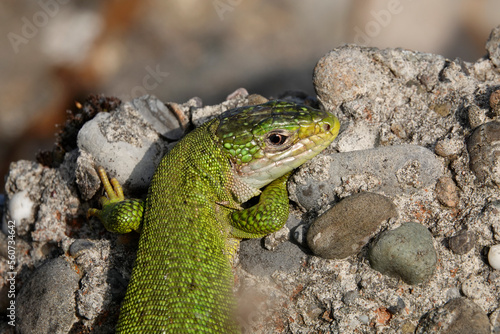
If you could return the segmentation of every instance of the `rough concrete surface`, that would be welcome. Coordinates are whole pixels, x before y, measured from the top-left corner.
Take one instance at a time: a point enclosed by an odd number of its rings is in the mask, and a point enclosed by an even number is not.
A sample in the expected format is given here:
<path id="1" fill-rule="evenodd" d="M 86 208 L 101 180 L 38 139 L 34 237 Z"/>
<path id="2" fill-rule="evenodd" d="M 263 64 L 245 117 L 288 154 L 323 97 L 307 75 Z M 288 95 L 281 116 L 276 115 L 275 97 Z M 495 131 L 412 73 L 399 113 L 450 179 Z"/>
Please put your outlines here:
<path id="1" fill-rule="evenodd" d="M 243 241 L 239 263 L 235 266 L 235 292 L 240 302 L 241 323 L 246 333 L 412 333 L 430 328 L 437 333 L 457 333 L 473 326 L 476 332 L 500 331 L 500 272 L 487 265 L 488 248 L 500 242 L 500 157 L 496 95 L 500 87 L 500 26 L 491 35 L 485 56 L 474 63 L 401 49 L 377 49 L 348 45 L 336 48 L 319 60 L 313 78 L 319 106 L 337 114 L 342 124 L 341 131 L 359 141 L 340 136 L 326 151 L 299 169 L 290 182 L 291 214 L 288 224 L 289 236 L 270 236 L 263 240 Z M 44 286 L 55 295 L 75 300 L 60 302 L 66 306 L 46 314 L 51 318 L 37 324 L 39 332 L 68 333 L 112 333 L 131 270 L 138 239 L 137 235 L 116 236 L 108 232 L 95 220 L 88 221 L 85 216 L 87 209 L 95 206 L 99 184 L 92 171 L 96 163 L 108 163 L 112 175 L 118 171 L 126 187 L 126 195 L 144 196 L 143 184 L 151 175 L 149 164 L 171 146 L 179 134 L 175 120 L 169 115 L 153 116 L 155 111 L 174 112 L 181 125 L 184 119 L 202 119 L 252 99 L 239 91 L 230 102 L 204 108 L 199 100 L 159 107 L 154 97 L 145 97 L 89 121 L 79 133 L 88 142 L 101 137 L 97 145 L 80 145 L 67 151 L 61 164 L 51 168 L 32 161 L 13 162 L 6 183 L 6 199 L 0 250 L 0 301 L 9 293 L 11 271 L 16 273 L 17 317 L 18 329 L 32 321 L 19 310 L 45 306 L 29 301 L 36 296 L 25 289 L 43 289 L 44 281 L 36 282 L 31 278 L 46 276 L 47 263 L 63 257 L 80 277 L 79 284 L 65 286 L 63 295 L 57 284 Z M 328 260 L 313 255 L 305 242 L 308 226 L 319 216 L 346 197 L 365 191 L 374 192 L 389 198 L 396 207 L 397 217 L 383 221 L 359 253 L 340 260 Z M 438 260 L 433 273 L 424 283 L 411 285 L 372 269 L 367 256 L 369 246 L 379 234 L 410 222 L 416 222 L 429 230 Z M 108 151 L 121 146 L 130 152 L 135 149 L 138 166 L 125 168 L 127 156 L 114 155 L 111 159 L 97 160 L 98 151 Z M 8 249 L 11 227 L 15 225 L 15 264 L 10 262 Z M 314 105 L 315 99 L 289 93 L 281 97 Z M 14 332 L 3 316 L 0 331 Z M 50 326 L 65 318 L 64 329 Z M 355 156 L 355 165 L 351 166 L 345 155 Z M 267 267 L 251 263 L 254 257 Z M 162 119 L 169 123 L 159 127 L 156 122 Z M 89 128 L 95 131 L 95 137 L 84 132 Z M 119 127 L 108 119 L 124 122 Z M 3 314 L 9 304 L 0 304 Z"/>

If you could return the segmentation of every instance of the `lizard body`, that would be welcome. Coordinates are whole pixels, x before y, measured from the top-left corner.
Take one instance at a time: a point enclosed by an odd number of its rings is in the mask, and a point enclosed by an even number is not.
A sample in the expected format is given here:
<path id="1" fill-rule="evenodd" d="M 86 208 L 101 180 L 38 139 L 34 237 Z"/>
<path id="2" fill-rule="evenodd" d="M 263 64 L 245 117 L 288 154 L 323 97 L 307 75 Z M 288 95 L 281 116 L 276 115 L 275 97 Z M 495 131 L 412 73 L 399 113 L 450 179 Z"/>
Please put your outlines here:
<path id="1" fill-rule="evenodd" d="M 100 218 L 108 230 L 121 233 L 137 230 L 141 233 L 137 257 L 120 313 L 116 333 L 239 333 L 233 310 L 231 263 L 241 238 L 260 237 L 280 229 L 288 218 L 288 197 L 286 187 L 289 172 L 314 156 L 331 143 L 338 133 L 339 121 L 327 112 L 282 101 L 272 101 L 261 105 L 233 109 L 207 122 L 184 137 L 162 160 L 155 172 L 144 203 L 138 200 L 125 200 L 121 188 L 114 178 L 110 184 L 103 168 L 99 172 L 108 196 L 101 199 L 103 210 L 90 209 L 89 214 Z M 259 204 L 243 210 L 241 204 L 260 193 Z"/>

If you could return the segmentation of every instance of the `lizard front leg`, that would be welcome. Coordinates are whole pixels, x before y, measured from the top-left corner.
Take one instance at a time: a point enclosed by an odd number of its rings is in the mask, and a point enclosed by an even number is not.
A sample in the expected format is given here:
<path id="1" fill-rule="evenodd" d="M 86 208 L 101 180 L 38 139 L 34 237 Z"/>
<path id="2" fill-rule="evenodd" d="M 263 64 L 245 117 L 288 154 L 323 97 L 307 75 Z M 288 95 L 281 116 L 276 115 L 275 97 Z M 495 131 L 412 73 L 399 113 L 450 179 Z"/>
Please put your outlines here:
<path id="1" fill-rule="evenodd" d="M 237 238 L 259 238 L 281 229 L 288 219 L 289 211 L 289 202 L 286 184 L 291 172 L 289 172 L 269 184 L 264 189 L 260 196 L 259 202 L 255 205 L 246 209 L 233 212 L 232 217 L 232 227 L 231 234 Z"/>
<path id="2" fill-rule="evenodd" d="M 123 190 L 121 186 L 115 178 L 109 180 L 103 167 L 98 167 L 98 173 L 104 187 L 107 196 L 103 196 L 99 199 L 103 209 L 99 210 L 94 208 L 88 209 L 87 217 L 96 216 L 103 224 L 107 230 L 116 233 L 124 234 L 133 231 L 140 231 L 141 228 L 144 205 L 143 201 L 138 199 L 124 199 Z"/>

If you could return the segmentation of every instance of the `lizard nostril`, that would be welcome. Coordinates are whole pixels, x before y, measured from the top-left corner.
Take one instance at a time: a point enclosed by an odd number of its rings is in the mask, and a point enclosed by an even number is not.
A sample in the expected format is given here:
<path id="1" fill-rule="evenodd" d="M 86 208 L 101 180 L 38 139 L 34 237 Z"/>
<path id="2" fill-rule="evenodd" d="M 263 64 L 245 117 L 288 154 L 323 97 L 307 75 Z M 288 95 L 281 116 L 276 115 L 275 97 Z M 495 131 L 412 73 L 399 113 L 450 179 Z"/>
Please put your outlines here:
<path id="1" fill-rule="evenodd" d="M 329 124 L 325 124 L 324 123 L 323 128 L 325 131 L 329 131 L 330 129 L 330 125 Z"/>

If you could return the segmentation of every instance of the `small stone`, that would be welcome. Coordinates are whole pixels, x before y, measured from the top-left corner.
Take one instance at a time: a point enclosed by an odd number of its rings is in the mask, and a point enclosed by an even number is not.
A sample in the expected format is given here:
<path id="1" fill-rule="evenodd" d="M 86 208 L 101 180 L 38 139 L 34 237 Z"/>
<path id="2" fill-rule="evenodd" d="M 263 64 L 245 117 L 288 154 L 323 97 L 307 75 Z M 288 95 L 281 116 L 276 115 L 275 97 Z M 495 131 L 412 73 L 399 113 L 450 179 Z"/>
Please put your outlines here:
<path id="1" fill-rule="evenodd" d="M 369 126 L 365 122 L 360 122 L 351 126 L 350 126 L 340 134 L 336 141 L 336 146 L 339 152 L 347 152 L 359 150 L 370 149 L 374 147 L 376 142 L 377 136 L 377 131 Z"/>
<path id="2" fill-rule="evenodd" d="M 35 220 L 35 202 L 30 198 L 29 193 L 27 189 L 15 193 L 9 200 L 8 205 L 9 219 L 14 221 L 16 229 L 16 231 L 19 235 L 23 235 L 30 231 L 30 226 Z M 8 232 L 3 227 L 4 233 Z"/>
<path id="3" fill-rule="evenodd" d="M 253 94 L 249 95 L 248 94 L 247 92 L 248 105 L 256 105 L 268 102 L 269 100 L 261 95 L 257 94 Z M 239 97 L 242 98 L 246 96 L 244 96 Z"/>
<path id="4" fill-rule="evenodd" d="M 477 106 L 478 105 L 472 105 L 467 108 L 467 114 L 470 127 L 474 129 L 482 124 L 486 121 L 486 118 L 485 111 Z"/>
<path id="5" fill-rule="evenodd" d="M 81 252 L 95 247 L 95 245 L 92 241 L 85 239 L 76 239 L 71 245 L 69 249 L 69 252 L 71 256 L 76 258 Z"/>
<path id="6" fill-rule="evenodd" d="M 264 248 L 271 251 L 275 250 L 278 246 L 284 242 L 289 240 L 289 237 L 290 231 L 287 226 L 284 226 L 284 227 L 277 231 L 271 234 L 264 237 Z"/>
<path id="7" fill-rule="evenodd" d="M 464 146 L 463 141 L 464 140 L 446 138 L 439 140 L 436 144 L 435 149 L 435 153 L 440 156 L 444 157 L 455 158 L 462 150 Z"/>
<path id="8" fill-rule="evenodd" d="M 371 246 L 368 255 L 371 267 L 385 275 L 401 278 L 404 281 L 409 284 L 417 284 L 428 280 L 433 275 L 436 265 L 437 259 L 436 252 L 433 245 L 433 239 L 431 234 L 426 227 L 418 223 L 408 222 L 395 229 L 381 233 Z"/>
<path id="9" fill-rule="evenodd" d="M 470 157 L 470 167 L 480 182 L 489 185 L 493 183 L 500 187 L 500 122 L 489 122 L 476 128 L 467 140 L 467 146 Z"/>
<path id="10" fill-rule="evenodd" d="M 359 297 L 359 292 L 356 290 L 352 290 L 345 293 L 344 294 L 342 298 L 343 303 L 349 306 L 354 304 L 355 300 Z"/>
<path id="11" fill-rule="evenodd" d="M 500 89 L 496 89 L 490 96 L 489 103 L 492 110 L 497 116 L 500 115 Z"/>
<path id="12" fill-rule="evenodd" d="M 359 317 L 359 321 L 363 324 L 368 325 L 370 321 L 369 322 L 369 317 L 366 315 L 362 315 Z"/>
<path id="13" fill-rule="evenodd" d="M 477 238 L 477 237 L 473 232 L 469 231 L 462 231 L 454 236 L 450 237 L 448 241 L 449 247 L 455 254 L 462 255 L 467 253 L 474 248 Z"/>
<path id="14" fill-rule="evenodd" d="M 399 313 L 403 311 L 406 307 L 404 300 L 399 297 L 397 297 L 397 301 L 396 305 L 391 305 L 388 309 L 389 312 L 394 315 Z"/>
<path id="15" fill-rule="evenodd" d="M 332 259 L 342 259 L 357 254 L 366 243 L 382 222 L 397 215 L 396 207 L 390 199 L 384 196 L 378 194 L 365 192 L 348 197 L 343 200 L 327 211 L 316 220 L 311 226 L 308 231 L 307 240 L 309 246 L 315 255 L 325 258 Z"/>
<path id="16" fill-rule="evenodd" d="M 487 314 L 476 304 L 464 297 L 451 300 L 444 305 L 433 310 L 428 313 L 421 319 L 415 332 L 417 334 L 425 334 L 429 333 L 438 334 L 460 334 L 464 333 L 485 334 L 490 334 L 490 326 Z"/>
<path id="17" fill-rule="evenodd" d="M 461 285 L 461 289 L 464 295 L 474 300 L 491 300 L 495 298 L 491 293 L 488 286 L 485 284 L 485 280 L 480 276 L 475 276 L 475 275 L 466 279 Z M 487 307 L 485 303 L 482 304 L 482 306 Z"/>
<path id="18" fill-rule="evenodd" d="M 305 224 L 301 224 L 293 229 L 291 235 L 294 241 L 298 243 L 300 245 L 306 245 L 307 240 L 306 239 L 307 231 L 307 227 Z"/>
<path id="19" fill-rule="evenodd" d="M 447 102 L 446 103 L 442 103 L 434 105 L 431 107 L 436 113 L 442 117 L 445 117 L 449 115 L 451 111 L 452 106 L 451 103 Z"/>
<path id="20" fill-rule="evenodd" d="M 488 254 L 488 261 L 491 267 L 497 270 L 500 270 L 500 244 L 496 244 L 498 245 L 491 246 L 489 251 Z"/>
<path id="21" fill-rule="evenodd" d="M 241 87 L 230 93 L 226 98 L 226 100 L 239 99 L 241 99 L 249 96 L 249 94 L 247 90 L 245 88 Z M 261 95 L 253 94 L 251 95 L 255 95 L 259 96 Z M 260 103 L 255 103 L 258 104 Z"/>
<path id="22" fill-rule="evenodd" d="M 68 333 L 75 322 L 78 320 L 75 315 L 76 311 L 75 292 L 78 290 L 80 277 L 70 263 L 62 257 L 48 261 L 37 269 L 21 289 L 16 299 L 17 313 L 16 329 L 21 333 Z"/>
<path id="23" fill-rule="evenodd" d="M 400 327 L 401 333 L 402 334 L 413 334 L 415 331 L 416 326 L 412 323 L 410 322 L 406 322 Z"/>
<path id="24" fill-rule="evenodd" d="M 439 179 L 436 185 L 435 192 L 436 196 L 440 203 L 448 207 L 456 207 L 458 203 L 459 199 L 458 190 L 452 178 L 444 176 Z"/>

